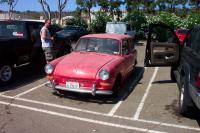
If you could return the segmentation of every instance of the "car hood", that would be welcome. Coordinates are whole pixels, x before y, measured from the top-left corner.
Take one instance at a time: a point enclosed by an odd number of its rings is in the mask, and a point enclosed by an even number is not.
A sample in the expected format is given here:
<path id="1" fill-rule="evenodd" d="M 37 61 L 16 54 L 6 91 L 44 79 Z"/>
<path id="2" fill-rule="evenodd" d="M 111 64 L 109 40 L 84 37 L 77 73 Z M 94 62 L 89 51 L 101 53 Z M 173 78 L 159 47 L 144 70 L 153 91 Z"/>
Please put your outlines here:
<path id="1" fill-rule="evenodd" d="M 60 61 L 57 65 L 54 71 L 54 75 L 62 77 L 65 77 L 79 79 L 83 78 L 86 79 L 95 79 L 96 76 L 99 70 L 106 64 L 118 58 L 117 57 L 116 55 L 110 55 L 97 53 L 89 52 L 73 52 L 73 53 L 66 55 L 63 60 Z"/>

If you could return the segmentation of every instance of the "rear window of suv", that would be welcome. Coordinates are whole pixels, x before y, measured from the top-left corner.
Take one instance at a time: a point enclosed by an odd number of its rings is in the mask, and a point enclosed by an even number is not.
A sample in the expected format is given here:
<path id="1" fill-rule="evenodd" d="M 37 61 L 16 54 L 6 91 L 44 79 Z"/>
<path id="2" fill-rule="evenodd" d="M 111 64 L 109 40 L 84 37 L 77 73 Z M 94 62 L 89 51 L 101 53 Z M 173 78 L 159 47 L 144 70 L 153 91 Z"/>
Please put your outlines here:
<path id="1" fill-rule="evenodd" d="M 187 34 L 188 30 L 186 29 L 181 29 L 177 31 L 179 32 L 177 33 L 182 34 Z"/>
<path id="2" fill-rule="evenodd" d="M 8 22 L 0 22 L 0 37 L 2 38 L 6 37 L 4 38 L 25 38 L 26 35 L 23 23 L 16 23 L 12 22 L 14 23 Z"/>

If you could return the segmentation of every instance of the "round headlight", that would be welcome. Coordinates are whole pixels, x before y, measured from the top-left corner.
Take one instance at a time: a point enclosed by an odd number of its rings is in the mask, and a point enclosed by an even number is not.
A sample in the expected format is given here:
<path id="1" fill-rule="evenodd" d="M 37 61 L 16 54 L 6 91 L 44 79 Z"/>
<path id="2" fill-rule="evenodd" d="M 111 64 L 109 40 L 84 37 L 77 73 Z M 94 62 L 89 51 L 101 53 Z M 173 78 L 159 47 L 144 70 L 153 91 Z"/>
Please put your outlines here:
<path id="1" fill-rule="evenodd" d="M 106 70 L 101 70 L 99 74 L 100 78 L 103 80 L 107 80 L 108 79 L 110 75 L 108 71 Z"/>
<path id="2" fill-rule="evenodd" d="M 54 69 L 53 65 L 49 64 L 48 63 L 45 67 L 45 70 L 46 74 L 52 74 L 52 73 Z"/>

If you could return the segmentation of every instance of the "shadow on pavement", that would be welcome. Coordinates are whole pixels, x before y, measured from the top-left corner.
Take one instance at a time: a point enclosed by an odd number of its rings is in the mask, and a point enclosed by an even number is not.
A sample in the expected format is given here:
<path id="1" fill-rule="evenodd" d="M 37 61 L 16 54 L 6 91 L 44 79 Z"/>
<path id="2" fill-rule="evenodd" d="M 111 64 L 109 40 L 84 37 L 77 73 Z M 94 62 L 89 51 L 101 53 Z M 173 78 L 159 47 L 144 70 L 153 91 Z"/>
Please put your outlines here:
<path id="1" fill-rule="evenodd" d="M 31 83 L 44 77 L 45 75 L 43 68 L 44 67 L 37 67 L 37 68 L 30 65 L 26 65 L 28 66 L 23 66 L 19 68 L 17 68 L 15 69 L 15 73 L 13 81 L 8 85 L 0 86 L 0 92 L 11 90 L 13 90 L 26 85 Z"/>
<path id="2" fill-rule="evenodd" d="M 62 94 L 58 94 L 54 93 L 56 95 L 60 97 L 61 98 L 66 98 L 74 100 L 77 100 L 85 102 L 89 102 L 101 104 L 116 104 L 117 102 L 126 100 L 127 97 L 134 91 L 135 87 L 139 82 L 143 76 L 144 72 L 144 67 L 136 67 L 135 71 L 133 72 L 125 82 L 123 86 L 122 86 L 118 96 L 114 96 L 110 95 L 111 96 L 99 95 L 93 96 L 90 94 L 83 94 L 70 92 L 66 92 L 62 91 L 63 95 Z"/>
<path id="3" fill-rule="evenodd" d="M 160 81 L 155 81 L 151 84 L 161 84 L 172 83 L 176 83 L 174 81 L 170 80 L 164 80 Z"/>
<path id="4" fill-rule="evenodd" d="M 179 123 L 184 123 L 184 119 L 185 121 L 184 117 L 192 120 L 196 120 L 199 126 L 200 126 L 200 117 L 199 110 L 196 110 L 196 111 L 192 113 L 191 111 L 191 114 L 188 116 L 182 116 L 179 112 L 178 104 L 178 100 L 173 100 L 171 104 L 170 105 L 166 105 L 165 107 L 165 111 L 166 110 L 170 112 L 171 115 L 172 113 L 172 117 L 176 119 Z"/>

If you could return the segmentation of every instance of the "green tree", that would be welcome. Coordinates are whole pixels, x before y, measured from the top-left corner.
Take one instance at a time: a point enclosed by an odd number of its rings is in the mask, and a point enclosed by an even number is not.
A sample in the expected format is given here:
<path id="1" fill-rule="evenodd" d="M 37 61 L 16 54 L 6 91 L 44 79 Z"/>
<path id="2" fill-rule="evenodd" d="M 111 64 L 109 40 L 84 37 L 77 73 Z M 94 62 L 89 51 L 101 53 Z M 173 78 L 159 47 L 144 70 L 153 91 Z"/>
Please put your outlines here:
<path id="1" fill-rule="evenodd" d="M 166 5 L 165 0 L 157 0 L 156 3 L 157 7 L 158 5 L 159 11 L 167 10 L 165 9 L 167 8 Z"/>
<path id="2" fill-rule="evenodd" d="M 121 13 L 120 6 L 125 3 L 121 0 L 98 0 L 97 2 L 101 9 L 103 11 L 108 13 L 109 12 L 113 20 L 115 15 L 117 16 L 117 20 L 119 21 L 121 16 L 122 16 L 122 11 Z"/>
<path id="3" fill-rule="evenodd" d="M 66 5 L 68 0 L 63 0 L 65 1 L 59 0 L 58 1 L 58 16 L 59 24 L 61 24 L 62 12 Z"/>
<path id="4" fill-rule="evenodd" d="M 190 3 L 194 5 L 195 5 L 196 12 L 200 12 L 199 11 L 200 0 L 190 0 Z"/>
<path id="5" fill-rule="evenodd" d="M 102 11 L 107 12 L 109 11 L 109 1 L 107 0 L 97 0 L 97 2 L 100 7 Z"/>
<path id="6" fill-rule="evenodd" d="M 68 19 L 65 20 L 65 24 L 68 25 L 81 26 L 85 28 L 88 28 L 87 22 L 82 18 L 79 16 L 75 16 L 74 18 Z"/>
<path id="7" fill-rule="evenodd" d="M 156 4 L 155 0 L 142 0 L 141 3 L 143 4 L 144 10 L 148 13 L 155 13 Z"/>
<path id="8" fill-rule="evenodd" d="M 80 16 L 82 13 L 85 9 L 84 1 L 82 0 L 76 0 L 77 7 L 76 11 Z"/>
<path id="9" fill-rule="evenodd" d="M 141 4 L 141 0 L 125 0 L 126 9 L 128 13 L 130 13 L 136 11 L 136 10 L 139 11 Z"/>
<path id="10" fill-rule="evenodd" d="M 76 4 L 77 4 L 81 12 L 80 12 L 81 14 L 83 10 L 85 12 L 88 13 L 89 21 L 90 24 L 91 22 L 91 8 L 94 6 L 96 6 L 96 0 L 76 0 Z"/>
<path id="11" fill-rule="evenodd" d="M 120 7 L 123 3 L 123 1 L 119 0 L 113 1 L 115 0 L 110 0 L 109 5 L 110 10 L 109 8 L 110 12 L 110 14 L 112 18 L 113 19 L 114 19 L 114 15 L 118 16 L 117 17 L 117 21 L 120 21 L 120 17 L 122 16 L 122 11 L 121 13 Z"/>
<path id="12" fill-rule="evenodd" d="M 42 7 L 43 12 L 46 19 L 50 19 L 51 21 L 51 12 L 50 7 L 46 0 L 38 0 L 38 1 Z"/>
<path id="13" fill-rule="evenodd" d="M 91 24 L 91 28 L 92 32 L 97 33 L 104 33 L 106 28 L 106 23 L 112 21 L 111 16 L 107 14 L 108 13 L 101 11 L 97 11 L 99 12 L 95 13 L 95 20 L 93 20 Z"/>

